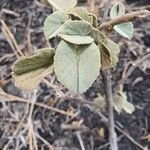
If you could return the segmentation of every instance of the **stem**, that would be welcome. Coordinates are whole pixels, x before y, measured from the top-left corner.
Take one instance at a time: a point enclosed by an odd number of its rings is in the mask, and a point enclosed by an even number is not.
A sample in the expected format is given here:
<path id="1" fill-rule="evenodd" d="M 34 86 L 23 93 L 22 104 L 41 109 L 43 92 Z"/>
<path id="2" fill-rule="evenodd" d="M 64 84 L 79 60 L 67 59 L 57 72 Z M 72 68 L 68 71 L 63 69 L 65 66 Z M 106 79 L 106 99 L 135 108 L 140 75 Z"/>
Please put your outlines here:
<path id="1" fill-rule="evenodd" d="M 109 120 L 108 118 L 109 134 L 109 140 L 111 147 L 112 150 L 118 150 L 117 140 L 117 136 L 115 130 L 114 116 L 113 109 L 113 100 L 112 89 L 111 78 L 111 74 L 110 70 L 106 70 L 101 74 L 103 74 L 103 78 L 105 86 L 105 95 L 107 104 L 108 112 L 108 116 Z"/>
<path id="2" fill-rule="evenodd" d="M 102 23 L 99 27 L 98 29 L 101 30 L 106 30 L 113 27 L 114 26 L 118 24 L 119 24 L 131 21 L 138 19 L 143 19 L 141 18 L 149 17 L 150 15 L 150 11 L 146 10 L 139 10 L 141 11 L 137 11 L 129 13 L 128 13 L 119 17 L 117 17 L 107 22 Z"/>

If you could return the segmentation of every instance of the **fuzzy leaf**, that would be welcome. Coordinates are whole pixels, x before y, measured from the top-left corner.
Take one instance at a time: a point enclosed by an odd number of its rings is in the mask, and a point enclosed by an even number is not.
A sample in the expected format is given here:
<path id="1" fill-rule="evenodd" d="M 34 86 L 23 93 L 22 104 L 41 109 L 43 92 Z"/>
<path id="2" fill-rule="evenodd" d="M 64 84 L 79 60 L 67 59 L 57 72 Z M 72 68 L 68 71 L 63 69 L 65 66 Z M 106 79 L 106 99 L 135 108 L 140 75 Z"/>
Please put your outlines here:
<path id="1" fill-rule="evenodd" d="M 63 40 L 64 38 L 64 40 L 69 42 L 73 44 L 80 45 L 89 44 L 93 43 L 94 40 L 92 40 L 94 39 L 89 36 L 78 36 L 74 35 L 76 36 L 61 34 L 63 35 L 60 35 Z"/>
<path id="2" fill-rule="evenodd" d="M 95 81 L 99 74 L 100 62 L 100 53 L 98 48 L 94 43 L 87 45 L 81 45 L 79 46 L 73 45 L 64 41 L 61 41 L 56 51 L 56 54 L 54 58 L 54 62 L 55 72 L 59 81 L 72 91 L 76 92 L 81 93 L 85 92 L 92 84 Z"/>
<path id="3" fill-rule="evenodd" d="M 123 4 L 122 3 L 118 3 L 114 5 L 111 9 L 110 14 L 110 18 L 113 19 L 117 17 L 121 16 L 125 14 L 125 8 Z"/>
<path id="4" fill-rule="evenodd" d="M 92 21 L 93 18 L 91 18 L 87 11 L 87 10 L 82 7 L 76 7 L 68 11 L 68 14 L 72 15 L 70 16 L 74 16 L 74 17 L 87 22 L 91 24 L 93 23 L 93 19 Z"/>
<path id="5" fill-rule="evenodd" d="M 15 85 L 20 88 L 23 89 L 27 90 L 31 90 L 35 89 L 45 76 L 46 76 L 51 73 L 52 73 L 53 69 L 53 61 L 54 53 L 55 53 L 53 49 L 51 49 L 45 48 L 47 49 L 42 49 L 38 51 L 35 55 L 28 57 L 23 57 L 19 58 L 13 66 L 12 69 L 12 75 L 15 80 Z"/>
<path id="6" fill-rule="evenodd" d="M 65 13 L 61 11 L 57 11 L 47 17 L 44 23 L 44 33 L 47 39 L 50 39 L 56 36 L 57 36 L 57 34 L 61 31 L 64 24 L 69 18 L 69 16 Z"/>
<path id="7" fill-rule="evenodd" d="M 135 111 L 135 108 L 133 104 L 127 101 L 127 97 L 125 93 L 121 91 L 120 90 L 114 98 L 114 107 L 118 113 L 121 113 L 122 109 L 123 110 L 128 113 L 131 114 Z"/>
<path id="8" fill-rule="evenodd" d="M 89 35 L 92 31 L 92 26 L 88 23 L 84 21 L 76 21 L 78 20 L 74 21 L 69 20 L 68 22 L 64 24 L 63 29 L 61 33 L 61 34 L 72 35 L 84 36 Z"/>
<path id="9" fill-rule="evenodd" d="M 106 38 L 104 34 L 97 29 L 95 28 L 93 28 L 92 34 L 91 34 L 96 44 L 98 44 L 105 41 Z"/>
<path id="10" fill-rule="evenodd" d="M 98 24 L 96 15 L 92 13 L 89 13 L 89 15 L 92 21 L 92 24 L 95 28 L 98 27 Z"/>
<path id="11" fill-rule="evenodd" d="M 126 22 L 128 23 L 124 23 L 117 25 L 114 26 L 115 31 L 117 32 L 124 37 L 129 38 L 127 39 L 131 39 L 133 35 L 134 31 L 133 23 L 131 22 Z"/>
<path id="12" fill-rule="evenodd" d="M 64 10 L 64 11 L 74 8 L 77 3 L 77 0 L 48 0 L 48 1 L 55 9 L 60 10 Z"/>
<path id="13" fill-rule="evenodd" d="M 104 44 L 103 42 L 101 48 L 100 46 L 101 51 L 102 63 L 102 70 L 109 69 L 107 68 L 115 67 L 118 61 L 118 55 L 120 51 L 119 45 L 109 39 L 107 39 Z"/>

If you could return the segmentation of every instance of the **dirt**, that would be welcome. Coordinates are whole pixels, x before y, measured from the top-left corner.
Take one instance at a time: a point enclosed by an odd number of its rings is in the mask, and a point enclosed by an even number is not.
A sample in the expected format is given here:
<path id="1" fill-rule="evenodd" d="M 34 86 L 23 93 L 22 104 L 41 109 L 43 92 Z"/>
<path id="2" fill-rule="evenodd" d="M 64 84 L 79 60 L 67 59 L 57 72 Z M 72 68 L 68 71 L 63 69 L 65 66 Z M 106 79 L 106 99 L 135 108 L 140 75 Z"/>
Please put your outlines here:
<path id="1" fill-rule="evenodd" d="M 107 123 L 105 123 L 99 115 L 92 111 L 91 106 L 79 103 L 75 100 L 71 102 L 69 99 L 59 100 L 56 97 L 56 91 L 52 88 L 48 88 L 45 83 L 41 83 L 37 95 L 37 101 L 65 111 L 70 110 L 80 112 L 78 116 L 70 120 L 64 115 L 39 107 L 35 106 L 32 119 L 33 119 L 34 131 L 37 133 L 53 146 L 57 150 L 79 150 L 81 149 L 79 141 L 78 134 L 80 135 L 84 144 L 86 150 L 105 150 L 109 149 L 108 140 L 108 128 Z M 20 0 L 0 0 L 1 17 L 5 22 L 14 36 L 18 44 L 24 53 L 32 55 L 37 49 L 48 45 L 43 33 L 43 22 L 48 15 L 52 13 L 52 7 L 41 3 L 36 0 L 28 0 L 24 1 Z M 125 80 L 123 88 L 127 94 L 128 100 L 134 104 L 136 108 L 135 112 L 131 116 L 123 111 L 120 115 L 115 111 L 115 122 L 124 130 L 136 141 L 141 145 L 150 149 L 150 138 L 143 138 L 150 135 L 150 62 L 147 61 L 134 68 L 129 77 Z M 27 131 L 24 126 L 15 137 L 13 132 L 15 132 L 20 120 L 25 116 L 24 121 L 26 124 L 29 107 L 27 104 L 16 102 L 0 102 L 0 149 L 4 149 L 7 144 L 9 146 L 5 149 L 13 150 L 17 149 L 25 150 L 29 150 L 29 144 L 27 141 Z M 143 21 L 136 21 L 135 26 L 135 33 L 132 41 L 118 37 L 118 34 L 113 33 L 113 37 L 121 46 L 121 53 L 119 57 L 119 62 L 115 70 L 112 70 L 112 79 L 113 87 L 115 88 L 117 84 L 122 78 L 122 73 L 127 62 L 137 60 L 150 53 L 150 19 L 147 18 Z M 13 53 L 12 48 L 3 33 L 1 27 L 0 32 L 0 86 L 6 93 L 17 96 L 26 98 L 30 98 L 30 93 L 20 90 L 14 86 L 14 82 L 11 76 L 11 65 L 15 62 L 16 58 Z M 83 96 L 87 101 L 92 101 L 100 94 L 104 94 L 104 86 L 100 76 L 93 85 Z M 135 150 L 140 149 L 137 145 L 117 130 L 119 150 Z M 143 7 L 150 5 L 149 0 L 142 0 L 138 1 L 134 0 L 127 0 L 125 4 L 129 6 L 129 11 L 140 6 Z M 62 129 L 62 125 L 80 121 L 83 120 L 82 129 L 78 130 Z M 45 150 L 50 149 L 40 140 L 38 140 L 38 149 Z M 53 75 L 48 78 L 54 80 L 54 84 L 62 88 L 64 92 L 67 92 L 57 81 L 54 75 Z M 4 12 L 3 9 L 12 10 L 15 14 Z M 85 4 L 87 0 L 80 0 L 80 3 Z M 30 35 L 31 46 L 29 42 L 29 32 Z M 54 45 L 58 41 L 53 41 L 52 45 Z M 103 113 L 107 116 L 107 112 Z"/>

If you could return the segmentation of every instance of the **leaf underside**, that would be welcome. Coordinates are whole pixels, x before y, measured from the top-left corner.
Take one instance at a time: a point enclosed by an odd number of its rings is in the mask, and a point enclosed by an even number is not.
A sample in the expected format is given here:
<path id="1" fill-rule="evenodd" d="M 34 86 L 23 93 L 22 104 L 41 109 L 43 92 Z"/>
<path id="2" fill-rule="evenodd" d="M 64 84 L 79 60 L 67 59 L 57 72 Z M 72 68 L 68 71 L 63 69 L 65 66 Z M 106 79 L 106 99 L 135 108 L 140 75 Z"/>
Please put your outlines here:
<path id="1" fill-rule="evenodd" d="M 98 48 L 94 43 L 87 45 L 76 46 L 72 44 L 70 44 L 64 41 L 62 41 L 58 46 L 54 60 L 55 72 L 59 81 L 72 91 L 75 92 L 82 93 L 86 91 L 92 84 L 96 79 L 99 74 L 100 66 L 100 53 Z"/>
<path id="2" fill-rule="evenodd" d="M 55 53 L 53 49 L 40 49 L 35 55 L 28 57 L 23 57 L 16 61 L 12 68 L 12 75 L 15 80 L 15 85 L 20 88 L 26 90 L 31 90 L 35 89 L 45 76 L 46 76 L 51 73 L 52 73 L 53 69 L 53 61 L 54 53 Z"/>
<path id="3" fill-rule="evenodd" d="M 128 23 L 124 23 L 114 26 L 115 31 L 117 32 L 124 37 L 130 39 L 132 38 L 134 31 L 133 23 L 131 22 L 126 22 Z"/>

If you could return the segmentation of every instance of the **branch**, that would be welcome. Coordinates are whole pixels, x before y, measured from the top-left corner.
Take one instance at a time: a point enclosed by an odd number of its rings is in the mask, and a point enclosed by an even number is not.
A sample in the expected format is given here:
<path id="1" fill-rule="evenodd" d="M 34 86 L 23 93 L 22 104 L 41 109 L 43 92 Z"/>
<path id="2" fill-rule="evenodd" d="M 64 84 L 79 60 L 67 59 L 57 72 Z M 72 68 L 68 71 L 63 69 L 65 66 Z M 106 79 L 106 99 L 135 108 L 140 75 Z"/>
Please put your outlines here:
<path id="1" fill-rule="evenodd" d="M 112 87 L 111 78 L 111 74 L 110 70 L 104 70 L 102 73 L 105 86 L 105 93 L 107 105 L 108 111 L 109 120 L 108 118 L 109 132 L 109 141 L 111 146 L 111 150 L 118 150 L 117 140 L 117 136 L 115 130 L 114 116 L 113 109 L 113 102 Z"/>
<path id="2" fill-rule="evenodd" d="M 119 24 L 131 21 L 138 19 L 143 19 L 141 18 L 149 17 L 150 15 L 150 11 L 146 10 L 139 10 L 141 11 L 137 11 L 129 13 L 128 13 L 119 17 L 117 17 L 107 22 L 101 24 L 98 29 L 101 30 L 106 30 L 113 27 L 114 26 L 118 24 Z"/>

